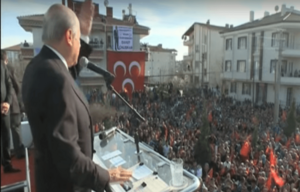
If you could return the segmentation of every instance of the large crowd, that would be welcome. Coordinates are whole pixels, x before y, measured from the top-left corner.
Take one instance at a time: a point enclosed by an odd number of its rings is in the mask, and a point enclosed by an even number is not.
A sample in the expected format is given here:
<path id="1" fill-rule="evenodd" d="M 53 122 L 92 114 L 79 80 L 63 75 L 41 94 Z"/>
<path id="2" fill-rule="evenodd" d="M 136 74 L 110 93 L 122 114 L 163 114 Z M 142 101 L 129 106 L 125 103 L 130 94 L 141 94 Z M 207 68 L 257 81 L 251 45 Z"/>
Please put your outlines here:
<path id="1" fill-rule="evenodd" d="M 279 124 L 274 124 L 273 105 L 268 103 L 254 107 L 250 101 L 240 102 L 220 95 L 210 89 L 198 90 L 183 95 L 176 91 L 170 91 L 160 92 L 155 89 L 147 92 L 133 92 L 131 103 L 139 113 L 147 119 L 147 123 L 139 122 L 131 112 L 121 114 L 110 118 L 114 125 L 130 135 L 138 131 L 140 140 L 152 147 L 155 151 L 168 158 L 182 158 L 184 162 L 184 168 L 198 177 L 201 182 L 199 190 L 203 192 L 232 191 L 240 192 L 249 191 L 271 191 L 294 192 L 299 191 L 300 187 L 299 175 L 300 171 L 300 133 L 298 127 L 291 137 L 286 137 L 283 131 L 287 124 L 286 117 L 289 109 L 280 109 Z M 195 146 L 201 133 L 203 122 L 203 115 L 208 118 L 210 134 L 206 137 L 209 143 L 211 154 L 210 160 L 202 165 L 195 157 L 207 154 L 198 154 Z M 122 102 L 116 96 L 110 97 L 110 103 L 118 109 L 122 107 Z M 256 131 L 257 139 L 256 145 L 252 144 L 254 133 Z M 271 158 L 276 159 L 274 164 Z"/>

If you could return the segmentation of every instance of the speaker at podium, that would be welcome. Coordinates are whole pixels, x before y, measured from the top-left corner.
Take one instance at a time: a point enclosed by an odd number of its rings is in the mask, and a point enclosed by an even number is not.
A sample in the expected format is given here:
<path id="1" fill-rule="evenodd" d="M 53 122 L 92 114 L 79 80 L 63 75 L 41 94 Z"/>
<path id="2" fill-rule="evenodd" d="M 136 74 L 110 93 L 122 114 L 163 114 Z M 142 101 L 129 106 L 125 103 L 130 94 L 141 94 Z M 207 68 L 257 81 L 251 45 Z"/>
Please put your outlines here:
<path id="1" fill-rule="evenodd" d="M 116 192 L 129 192 L 140 191 L 159 192 L 178 191 L 187 192 L 194 191 L 199 188 L 200 183 L 199 179 L 194 175 L 185 170 L 181 170 L 182 177 L 178 176 L 172 180 L 172 174 L 178 174 L 178 165 L 157 153 L 145 143 L 139 143 L 139 152 L 138 154 L 134 138 L 128 135 L 115 127 L 103 132 L 95 134 L 94 145 L 95 152 L 92 160 L 104 168 L 109 169 L 120 166 L 126 169 L 132 170 L 133 174 L 131 179 L 123 184 L 117 183 L 111 183 L 110 185 L 112 190 Z M 180 178 L 182 182 L 177 184 L 176 180 L 176 179 Z M 182 168 L 182 161 L 181 166 Z"/>

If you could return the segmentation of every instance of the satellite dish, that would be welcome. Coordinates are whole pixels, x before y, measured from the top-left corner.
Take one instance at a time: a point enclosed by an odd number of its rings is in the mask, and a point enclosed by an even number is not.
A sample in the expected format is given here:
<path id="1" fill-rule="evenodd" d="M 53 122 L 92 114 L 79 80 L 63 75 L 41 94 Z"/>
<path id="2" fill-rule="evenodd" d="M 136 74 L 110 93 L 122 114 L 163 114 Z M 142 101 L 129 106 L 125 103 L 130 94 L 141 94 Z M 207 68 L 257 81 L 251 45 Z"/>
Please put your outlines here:
<path id="1" fill-rule="evenodd" d="M 107 7 L 109 3 L 108 0 L 104 0 L 104 4 L 106 8 Z"/>
<path id="2" fill-rule="evenodd" d="M 275 7 L 275 8 L 276 13 L 279 9 L 279 6 L 277 4 Z"/>

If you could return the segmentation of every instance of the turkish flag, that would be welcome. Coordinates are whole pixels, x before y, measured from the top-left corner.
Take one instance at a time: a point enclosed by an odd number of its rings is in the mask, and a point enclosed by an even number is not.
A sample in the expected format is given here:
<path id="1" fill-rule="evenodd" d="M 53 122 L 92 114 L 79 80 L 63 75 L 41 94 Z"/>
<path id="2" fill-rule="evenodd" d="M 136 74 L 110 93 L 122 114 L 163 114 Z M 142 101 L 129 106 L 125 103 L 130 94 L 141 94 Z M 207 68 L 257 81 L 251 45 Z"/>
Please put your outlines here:
<path id="1" fill-rule="evenodd" d="M 131 97 L 133 91 L 143 90 L 144 88 L 145 61 L 145 53 L 143 52 L 125 52 L 107 51 L 107 70 L 110 72 L 115 75 L 115 79 L 112 85 L 118 93 L 126 90 L 129 97 Z"/>

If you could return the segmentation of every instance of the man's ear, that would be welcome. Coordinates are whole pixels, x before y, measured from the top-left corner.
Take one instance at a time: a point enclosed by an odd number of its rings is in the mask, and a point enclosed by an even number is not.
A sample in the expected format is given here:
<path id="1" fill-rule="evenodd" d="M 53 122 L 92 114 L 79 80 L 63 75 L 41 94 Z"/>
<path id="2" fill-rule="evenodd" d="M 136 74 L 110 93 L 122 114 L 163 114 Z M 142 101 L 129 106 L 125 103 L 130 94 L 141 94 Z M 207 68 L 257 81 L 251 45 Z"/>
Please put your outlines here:
<path id="1" fill-rule="evenodd" d="M 65 33 L 65 37 L 66 43 L 70 46 L 74 45 L 73 44 L 73 37 L 74 39 L 73 34 L 71 29 L 68 29 Z"/>

